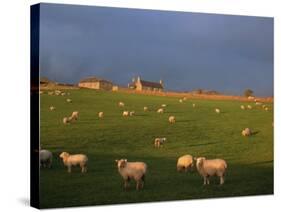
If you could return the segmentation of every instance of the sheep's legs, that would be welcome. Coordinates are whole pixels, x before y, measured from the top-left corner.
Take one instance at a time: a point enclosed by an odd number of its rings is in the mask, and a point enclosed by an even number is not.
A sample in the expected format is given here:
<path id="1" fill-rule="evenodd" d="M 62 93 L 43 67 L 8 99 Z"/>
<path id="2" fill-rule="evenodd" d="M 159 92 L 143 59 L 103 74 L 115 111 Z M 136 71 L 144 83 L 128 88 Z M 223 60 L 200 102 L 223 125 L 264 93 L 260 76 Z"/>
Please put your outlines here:
<path id="1" fill-rule="evenodd" d="M 87 172 L 87 167 L 86 166 L 82 166 L 81 169 L 82 174 L 83 173 Z"/>
<path id="2" fill-rule="evenodd" d="M 222 175 L 220 178 L 220 185 L 224 184 L 224 177 Z"/>
<path id="3" fill-rule="evenodd" d="M 204 176 L 204 185 L 206 185 L 207 181 L 207 177 Z"/>
<path id="4" fill-rule="evenodd" d="M 68 173 L 71 173 L 71 166 L 68 166 Z"/>
<path id="5" fill-rule="evenodd" d="M 124 187 L 126 191 L 128 187 L 129 186 L 128 181 L 129 180 L 125 180 L 124 183 Z"/>

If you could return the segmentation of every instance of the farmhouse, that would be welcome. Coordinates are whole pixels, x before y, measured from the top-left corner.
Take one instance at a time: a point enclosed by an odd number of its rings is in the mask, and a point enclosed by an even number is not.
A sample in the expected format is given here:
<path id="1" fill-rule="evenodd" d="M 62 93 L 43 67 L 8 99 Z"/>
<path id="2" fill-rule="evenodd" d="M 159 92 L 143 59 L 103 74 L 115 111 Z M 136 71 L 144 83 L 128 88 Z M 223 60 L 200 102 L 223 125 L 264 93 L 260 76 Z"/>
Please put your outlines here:
<path id="1" fill-rule="evenodd" d="M 95 77 L 89 77 L 84 79 L 83 79 L 79 82 L 78 86 L 84 88 L 96 89 L 103 90 L 112 90 L 113 84 L 113 83 L 104 79 L 99 78 Z"/>
<path id="2" fill-rule="evenodd" d="M 159 92 L 163 91 L 164 88 L 162 80 L 160 80 L 158 84 L 158 82 L 152 82 L 143 80 L 139 77 L 138 76 L 136 81 L 133 77 L 132 83 L 128 85 L 129 88 L 134 89 L 138 91 L 159 91 Z"/>

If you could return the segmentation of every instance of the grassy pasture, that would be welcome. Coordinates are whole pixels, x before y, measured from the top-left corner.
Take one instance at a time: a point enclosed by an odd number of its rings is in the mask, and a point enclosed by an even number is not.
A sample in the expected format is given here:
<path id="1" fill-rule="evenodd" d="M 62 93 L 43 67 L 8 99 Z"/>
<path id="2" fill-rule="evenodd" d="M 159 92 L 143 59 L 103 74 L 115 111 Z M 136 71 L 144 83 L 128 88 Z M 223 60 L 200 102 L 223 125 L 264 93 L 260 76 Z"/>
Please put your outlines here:
<path id="1" fill-rule="evenodd" d="M 268 194 L 273 194 L 273 130 L 272 126 L 273 116 L 272 105 L 270 105 L 271 110 L 267 112 L 254 106 L 254 110 L 240 110 L 240 104 L 249 104 L 235 101 L 195 100 L 189 100 L 179 103 L 178 98 L 151 96 L 97 91 L 83 89 L 79 90 L 70 90 L 70 96 L 50 96 L 46 94 L 41 94 L 40 105 L 40 123 L 41 143 L 42 147 L 53 152 L 54 157 L 52 169 L 41 168 L 40 177 L 40 200 L 42 208 L 125 203 L 174 200 Z M 185 154 L 210 158 L 222 158 L 227 161 L 228 167 L 225 184 L 219 187 L 217 178 L 211 178 L 211 185 L 203 187 L 203 180 L 195 170 L 189 173 L 177 173 L 176 168 L 176 162 L 178 157 Z M 148 166 L 145 188 L 140 191 L 135 191 L 135 183 L 131 182 L 130 190 L 124 192 L 123 181 L 118 173 L 114 159 L 126 158 L 130 161 L 145 161 Z M 58 156 L 63 150 L 72 153 L 85 153 L 89 157 L 88 170 L 87 174 L 81 174 L 79 167 L 73 169 L 70 175 Z M 74 110 L 79 110 L 80 116 L 78 121 L 69 125 L 62 124 L 62 118 L 70 115 Z M 153 148 L 153 141 L 155 137 L 167 137 L 167 142 L 163 148 L 157 149 Z M 241 130 L 247 127 L 252 129 L 257 133 L 249 138 L 241 137 Z M 122 117 L 123 109 L 136 111 L 136 115 L 132 117 Z M 159 114 L 155 112 L 162 104 L 167 104 L 165 114 Z M 176 124 L 168 124 L 168 116 L 173 114 L 176 118 Z M 104 111 L 104 118 L 100 120 L 96 114 L 100 111 Z M 125 102 L 125 107 L 121 108 L 116 105 L 120 101 Z M 222 109 L 220 115 L 214 112 L 215 107 Z M 51 105 L 56 107 L 55 111 L 48 111 Z M 144 106 L 150 107 L 148 112 L 143 111 Z M 67 103 L 66 98 L 71 98 L 73 102 Z M 192 103 L 196 103 L 196 108 L 192 108 Z"/>

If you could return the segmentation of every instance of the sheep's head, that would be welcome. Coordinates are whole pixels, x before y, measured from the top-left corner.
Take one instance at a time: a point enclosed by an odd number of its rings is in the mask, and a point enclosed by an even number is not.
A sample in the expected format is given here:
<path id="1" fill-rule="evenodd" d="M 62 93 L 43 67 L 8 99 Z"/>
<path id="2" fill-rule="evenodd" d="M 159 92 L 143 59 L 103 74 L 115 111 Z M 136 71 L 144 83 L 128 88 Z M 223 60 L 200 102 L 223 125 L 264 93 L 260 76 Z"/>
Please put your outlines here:
<path id="1" fill-rule="evenodd" d="M 59 157 L 63 159 L 68 157 L 69 155 L 70 154 L 66 152 L 62 152 Z"/>
<path id="2" fill-rule="evenodd" d="M 196 165 L 198 166 L 202 166 L 203 162 L 207 159 L 204 157 L 197 157 L 199 158 L 194 157 L 195 162 L 196 160 Z"/>
<path id="3" fill-rule="evenodd" d="M 118 168 L 124 168 L 125 167 L 127 163 L 127 159 L 122 159 L 118 160 L 115 160 L 116 163 Z"/>

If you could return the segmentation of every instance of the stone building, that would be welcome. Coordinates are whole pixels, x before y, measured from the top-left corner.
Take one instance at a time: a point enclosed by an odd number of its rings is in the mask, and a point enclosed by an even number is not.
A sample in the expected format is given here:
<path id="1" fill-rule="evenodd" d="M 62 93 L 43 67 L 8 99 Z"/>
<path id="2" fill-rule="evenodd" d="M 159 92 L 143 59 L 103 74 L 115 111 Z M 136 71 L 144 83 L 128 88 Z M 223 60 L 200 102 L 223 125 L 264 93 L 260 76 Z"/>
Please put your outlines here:
<path id="1" fill-rule="evenodd" d="M 79 82 L 78 86 L 83 88 L 87 88 L 101 90 L 112 90 L 113 84 L 113 83 L 107 80 L 95 77 L 90 77 L 83 79 Z"/>
<path id="2" fill-rule="evenodd" d="M 160 92 L 163 91 L 164 87 L 162 80 L 161 80 L 158 82 L 152 82 L 143 80 L 139 77 L 137 77 L 137 80 L 133 79 L 131 84 L 128 85 L 129 88 L 134 89 L 138 91 L 156 91 Z"/>

